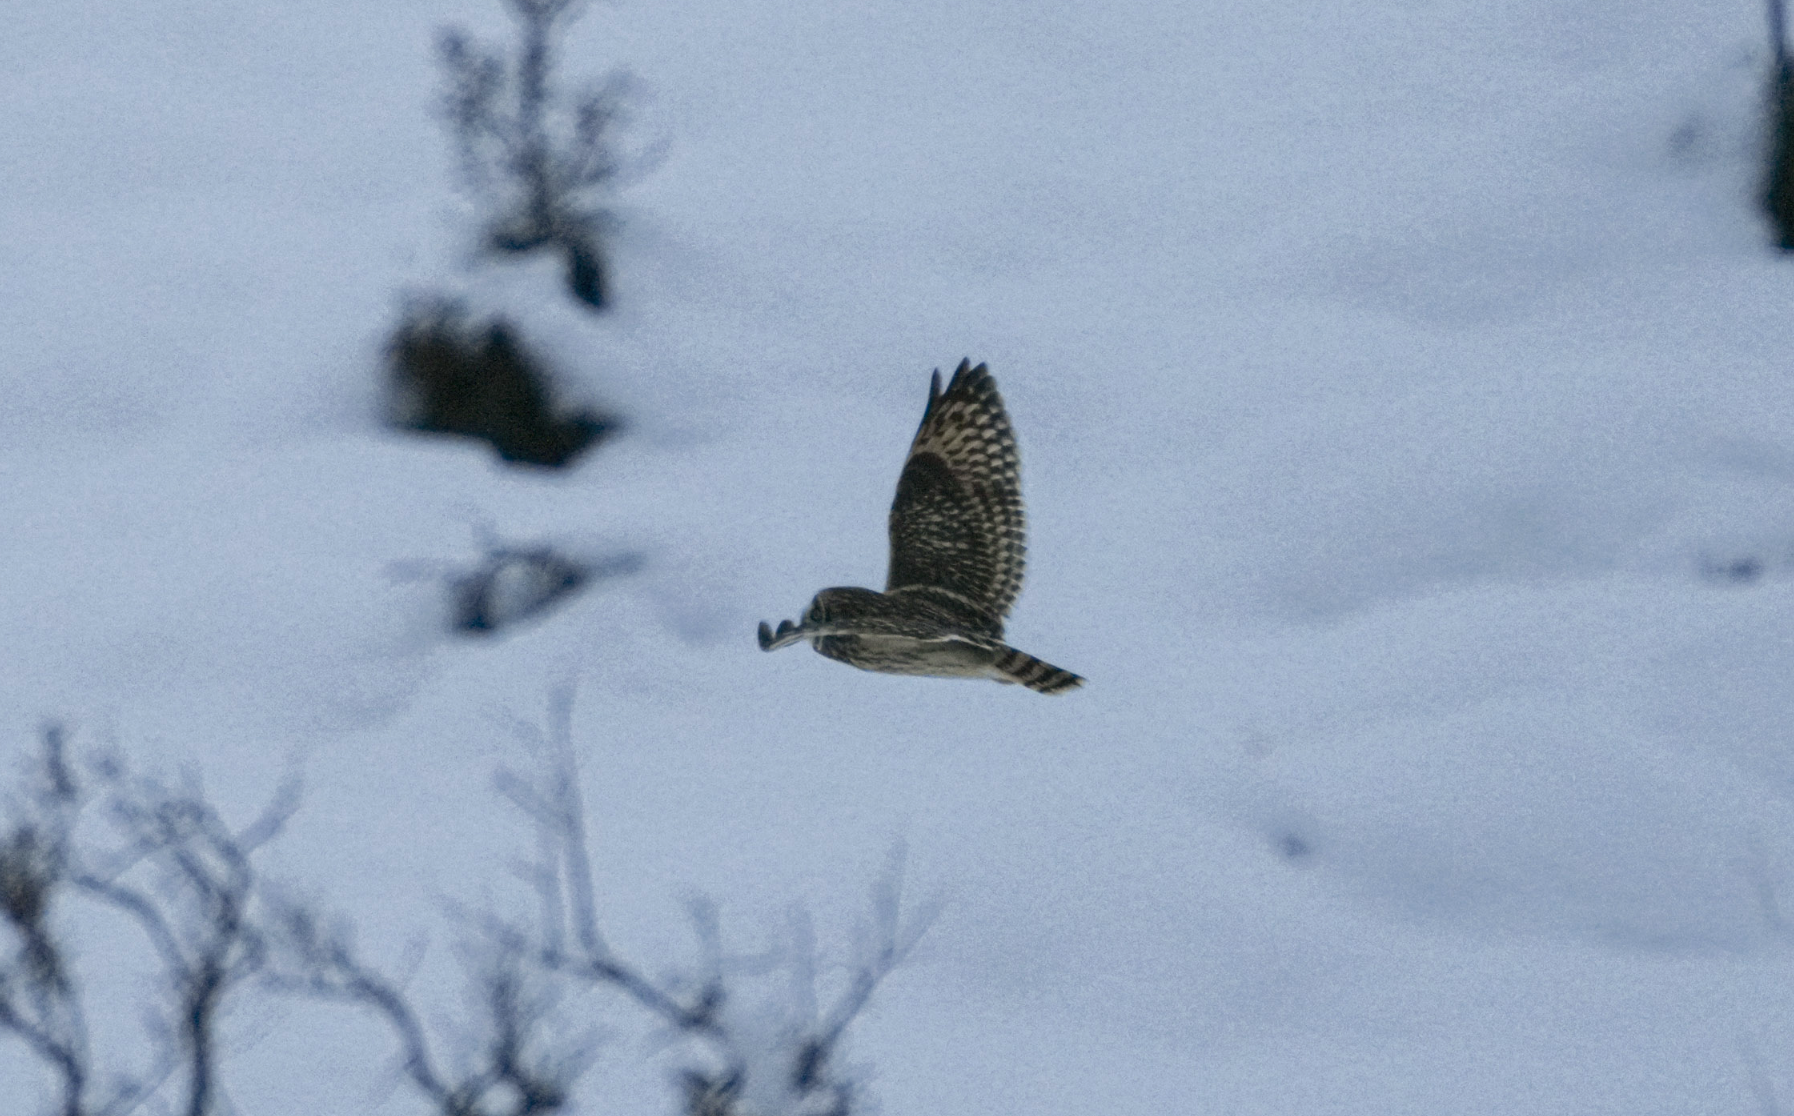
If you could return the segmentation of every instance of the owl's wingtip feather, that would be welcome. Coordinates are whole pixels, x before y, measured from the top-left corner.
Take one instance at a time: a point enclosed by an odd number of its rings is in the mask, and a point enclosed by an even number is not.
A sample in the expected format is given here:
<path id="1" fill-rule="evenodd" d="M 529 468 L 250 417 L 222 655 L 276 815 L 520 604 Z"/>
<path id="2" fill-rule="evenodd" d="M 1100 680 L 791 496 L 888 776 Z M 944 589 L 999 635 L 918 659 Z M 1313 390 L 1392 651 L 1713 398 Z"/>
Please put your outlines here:
<path id="1" fill-rule="evenodd" d="M 974 365 L 969 358 L 963 358 L 956 368 L 947 386 L 947 392 L 950 393 L 968 379 L 991 379 L 987 364 L 983 362 Z M 938 369 L 936 373 L 937 381 L 939 374 Z"/>

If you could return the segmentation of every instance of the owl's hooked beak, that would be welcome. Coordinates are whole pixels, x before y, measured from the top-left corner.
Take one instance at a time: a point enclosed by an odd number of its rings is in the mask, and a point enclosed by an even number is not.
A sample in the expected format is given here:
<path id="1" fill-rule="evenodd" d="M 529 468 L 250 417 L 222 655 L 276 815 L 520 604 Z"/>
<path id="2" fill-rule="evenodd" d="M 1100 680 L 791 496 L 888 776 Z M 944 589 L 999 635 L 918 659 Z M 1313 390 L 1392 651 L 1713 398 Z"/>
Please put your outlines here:
<path id="1" fill-rule="evenodd" d="M 774 651 L 797 642 L 807 636 L 805 630 L 788 620 L 779 622 L 776 634 L 764 620 L 759 624 L 757 636 L 760 648 L 764 651 Z"/>

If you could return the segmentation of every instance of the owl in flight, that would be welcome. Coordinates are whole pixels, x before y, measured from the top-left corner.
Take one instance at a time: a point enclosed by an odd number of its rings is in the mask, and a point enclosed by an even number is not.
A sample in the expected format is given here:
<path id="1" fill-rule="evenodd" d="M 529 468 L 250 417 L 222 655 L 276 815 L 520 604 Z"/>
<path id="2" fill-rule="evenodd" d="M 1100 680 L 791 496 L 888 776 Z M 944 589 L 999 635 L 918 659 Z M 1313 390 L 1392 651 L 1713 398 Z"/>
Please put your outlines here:
<path id="1" fill-rule="evenodd" d="M 757 632 L 761 650 L 773 651 L 805 638 L 821 654 L 868 671 L 951 677 L 988 678 L 1054 695 L 1079 687 L 1085 679 L 1005 645 L 1002 625 L 1019 593 L 1025 565 L 1025 519 L 1019 484 L 1019 458 L 1009 418 L 987 367 L 962 361 L 943 393 L 939 370 L 934 373 L 927 407 L 905 463 L 889 515 L 890 565 L 884 593 L 856 587 L 827 588 L 816 594 L 799 625 L 783 620 L 775 631 L 762 621 Z"/>

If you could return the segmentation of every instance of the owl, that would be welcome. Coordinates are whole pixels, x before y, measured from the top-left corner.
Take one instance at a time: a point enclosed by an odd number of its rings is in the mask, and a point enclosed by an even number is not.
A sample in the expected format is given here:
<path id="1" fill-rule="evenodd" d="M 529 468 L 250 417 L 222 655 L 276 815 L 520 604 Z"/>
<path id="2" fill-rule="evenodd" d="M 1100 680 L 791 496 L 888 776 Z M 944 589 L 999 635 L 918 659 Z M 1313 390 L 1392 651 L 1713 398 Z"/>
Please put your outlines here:
<path id="1" fill-rule="evenodd" d="M 1053 695 L 1081 686 L 1085 679 L 1010 647 L 1003 640 L 1003 623 L 1020 591 L 1025 563 L 1025 519 L 1019 484 L 1019 456 L 1006 409 L 986 365 L 962 361 L 943 393 L 938 369 L 933 375 L 927 407 L 903 468 L 889 515 L 890 565 L 884 592 L 846 586 L 817 593 L 799 624 L 783 620 L 775 631 L 762 621 L 757 632 L 761 650 L 773 651 L 805 639 L 821 654 L 867 671 L 949 677 L 988 678 Z"/>

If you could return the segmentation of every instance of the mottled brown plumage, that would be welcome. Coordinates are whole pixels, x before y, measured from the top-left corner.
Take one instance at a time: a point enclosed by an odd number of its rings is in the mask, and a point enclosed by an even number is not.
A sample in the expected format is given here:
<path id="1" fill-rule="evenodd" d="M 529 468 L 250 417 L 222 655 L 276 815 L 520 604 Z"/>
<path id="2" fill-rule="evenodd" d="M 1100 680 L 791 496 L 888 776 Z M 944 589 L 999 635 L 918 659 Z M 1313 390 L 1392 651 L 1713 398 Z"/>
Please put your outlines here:
<path id="1" fill-rule="evenodd" d="M 986 366 L 963 361 L 943 392 L 938 369 L 933 376 L 927 408 L 903 468 L 889 516 L 890 564 L 885 592 L 849 587 L 825 589 L 816 595 L 800 624 L 782 620 L 776 632 L 761 622 L 758 634 L 761 649 L 771 651 L 805 638 L 823 655 L 869 671 L 955 677 L 982 677 L 1022 684 L 1043 693 L 1060 693 L 1081 685 L 1084 679 L 1005 645 L 1002 626 L 1019 593 L 1025 567 L 1025 518 L 1019 484 L 1019 456 L 1006 410 Z"/>

